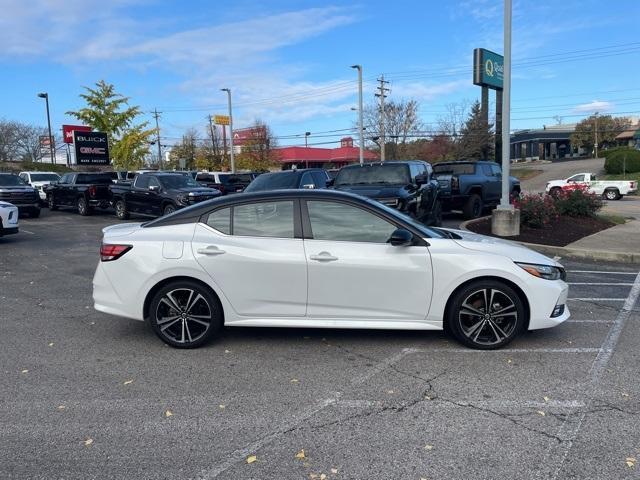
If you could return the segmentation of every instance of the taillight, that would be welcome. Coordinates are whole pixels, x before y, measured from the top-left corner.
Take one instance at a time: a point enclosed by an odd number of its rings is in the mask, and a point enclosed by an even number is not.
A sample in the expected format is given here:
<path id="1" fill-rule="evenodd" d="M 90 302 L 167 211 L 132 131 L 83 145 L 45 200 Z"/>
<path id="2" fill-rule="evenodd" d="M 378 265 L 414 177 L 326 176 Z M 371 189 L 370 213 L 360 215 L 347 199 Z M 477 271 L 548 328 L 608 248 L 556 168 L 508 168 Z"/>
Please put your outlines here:
<path id="1" fill-rule="evenodd" d="M 118 259 L 131 249 L 132 249 L 132 245 L 110 244 L 106 244 L 102 243 L 100 250 L 101 261 L 105 262 L 108 261 L 112 261 Z"/>
<path id="2" fill-rule="evenodd" d="M 91 197 L 95 197 L 97 192 L 97 187 L 94 185 L 92 185 L 88 187 L 88 192 Z"/>

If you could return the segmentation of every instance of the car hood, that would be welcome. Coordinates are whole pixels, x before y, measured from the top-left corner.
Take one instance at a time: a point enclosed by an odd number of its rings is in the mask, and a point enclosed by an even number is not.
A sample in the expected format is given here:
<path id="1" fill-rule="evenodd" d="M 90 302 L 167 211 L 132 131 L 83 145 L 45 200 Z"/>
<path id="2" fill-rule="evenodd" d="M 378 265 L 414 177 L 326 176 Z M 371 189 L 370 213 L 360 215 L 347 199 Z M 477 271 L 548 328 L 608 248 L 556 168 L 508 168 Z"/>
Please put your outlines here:
<path id="1" fill-rule="evenodd" d="M 521 262 L 545 265 L 551 265 L 561 267 L 562 265 L 550 258 L 526 247 L 516 242 L 482 235 L 467 231 L 451 229 L 443 229 L 451 232 L 462 238 L 454 240 L 457 244 L 464 248 L 471 250 L 502 255 L 507 257 L 516 262 Z"/>
<path id="2" fill-rule="evenodd" d="M 338 190 L 352 193 L 371 198 L 389 198 L 402 197 L 407 195 L 406 185 L 378 185 L 372 184 L 370 185 L 351 185 L 337 186 L 335 190 Z"/>
<path id="3" fill-rule="evenodd" d="M 34 188 L 30 186 L 4 186 L 0 185 L 0 191 L 7 192 L 33 192 Z"/>
<path id="4" fill-rule="evenodd" d="M 35 187 L 36 186 L 41 186 L 48 185 L 52 183 L 52 180 L 47 180 L 43 181 L 35 181 L 31 182 L 31 185 Z"/>
<path id="5" fill-rule="evenodd" d="M 193 196 L 206 195 L 215 196 L 220 195 L 220 191 L 216 189 L 204 187 L 201 188 L 195 187 L 196 188 L 186 187 L 187 188 L 173 189 L 171 191 L 187 194 L 193 194 Z"/>

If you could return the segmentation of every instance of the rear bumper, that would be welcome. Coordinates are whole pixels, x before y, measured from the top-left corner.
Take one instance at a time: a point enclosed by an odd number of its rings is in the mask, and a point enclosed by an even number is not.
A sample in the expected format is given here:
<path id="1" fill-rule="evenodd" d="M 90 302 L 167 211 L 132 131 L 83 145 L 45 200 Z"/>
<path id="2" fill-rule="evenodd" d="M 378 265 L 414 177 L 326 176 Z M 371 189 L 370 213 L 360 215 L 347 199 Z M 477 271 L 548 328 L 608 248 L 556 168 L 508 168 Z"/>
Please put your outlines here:
<path id="1" fill-rule="evenodd" d="M 19 212 L 28 211 L 39 210 L 40 208 L 40 203 L 39 199 L 29 203 L 13 204 L 18 208 Z"/>
<path id="2" fill-rule="evenodd" d="M 120 297 L 113 286 L 104 269 L 104 265 L 100 261 L 94 275 L 93 282 L 93 292 L 94 308 L 98 311 L 112 315 L 130 318 L 143 321 L 144 319 L 137 315 L 132 311 L 125 308 L 126 303 Z"/>

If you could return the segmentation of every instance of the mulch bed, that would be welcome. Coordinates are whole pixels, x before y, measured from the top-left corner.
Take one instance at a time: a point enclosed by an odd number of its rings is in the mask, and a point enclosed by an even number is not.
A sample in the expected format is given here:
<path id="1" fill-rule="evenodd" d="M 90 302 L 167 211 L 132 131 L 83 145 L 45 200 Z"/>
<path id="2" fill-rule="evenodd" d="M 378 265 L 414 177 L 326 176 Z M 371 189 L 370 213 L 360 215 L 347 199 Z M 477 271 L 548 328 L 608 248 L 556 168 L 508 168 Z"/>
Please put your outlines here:
<path id="1" fill-rule="evenodd" d="M 579 218 L 564 216 L 560 216 L 558 220 L 540 229 L 521 226 L 520 231 L 520 235 L 511 237 L 506 237 L 506 239 L 515 241 L 556 246 L 565 246 L 570 243 L 592 234 L 614 226 L 615 224 L 609 221 L 599 218 Z M 484 235 L 493 236 L 491 232 L 491 218 L 489 217 L 467 225 L 467 229 L 473 232 Z"/>

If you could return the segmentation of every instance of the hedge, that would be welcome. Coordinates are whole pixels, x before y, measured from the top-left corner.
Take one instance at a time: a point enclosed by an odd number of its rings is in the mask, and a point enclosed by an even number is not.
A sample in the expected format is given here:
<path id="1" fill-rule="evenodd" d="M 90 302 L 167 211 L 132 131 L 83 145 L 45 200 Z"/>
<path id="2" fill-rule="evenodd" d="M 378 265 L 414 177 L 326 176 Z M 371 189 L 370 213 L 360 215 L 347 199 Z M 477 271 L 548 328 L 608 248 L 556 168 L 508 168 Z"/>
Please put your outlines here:
<path id="1" fill-rule="evenodd" d="M 640 172 L 640 150 L 630 149 L 632 148 L 626 148 L 622 149 L 616 149 L 616 151 L 608 154 L 606 158 L 604 167 L 607 174 L 616 174 Z M 623 173 L 623 165 L 625 171 Z"/>

